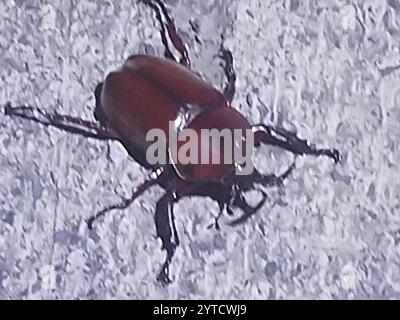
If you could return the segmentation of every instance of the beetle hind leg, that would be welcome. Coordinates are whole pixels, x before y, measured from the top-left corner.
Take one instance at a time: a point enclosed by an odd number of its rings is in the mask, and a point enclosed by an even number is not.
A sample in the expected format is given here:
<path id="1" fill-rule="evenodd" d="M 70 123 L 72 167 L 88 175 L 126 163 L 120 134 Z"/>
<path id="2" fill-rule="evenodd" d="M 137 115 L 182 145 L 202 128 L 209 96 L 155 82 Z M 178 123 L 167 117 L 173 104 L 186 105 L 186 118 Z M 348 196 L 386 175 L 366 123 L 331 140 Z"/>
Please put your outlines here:
<path id="1" fill-rule="evenodd" d="M 139 0 L 146 4 L 150 7 L 155 11 L 156 17 L 162 27 L 160 31 L 162 42 L 165 48 L 165 52 L 164 54 L 167 59 L 171 59 L 178 62 L 186 67 L 190 68 L 191 63 L 188 51 L 186 46 L 184 42 L 178 34 L 173 19 L 168 12 L 164 4 L 161 0 Z M 169 38 L 174 47 L 179 53 L 181 57 L 179 61 L 175 58 L 170 49 L 168 44 L 167 33 L 168 33 Z M 164 23 L 163 16 L 165 20 Z"/>
<path id="2" fill-rule="evenodd" d="M 232 102 L 235 95 L 236 87 L 235 89 L 236 83 L 236 74 L 234 69 L 232 52 L 224 47 L 223 43 L 221 43 L 221 45 L 218 57 L 222 59 L 222 63 L 219 65 L 223 68 L 225 76 L 227 80 L 227 83 L 223 91 L 225 97 L 229 104 L 230 106 Z"/>
<path id="3" fill-rule="evenodd" d="M 22 118 L 36 122 L 46 126 L 53 126 L 68 132 L 82 135 L 82 136 L 104 140 L 118 140 L 119 138 L 117 132 L 107 127 L 100 124 L 100 123 L 88 121 L 83 119 L 66 115 L 61 115 L 56 113 L 50 114 L 38 108 L 30 106 L 22 106 L 12 107 L 10 103 L 7 103 L 5 107 L 5 114 L 9 116 L 13 116 Z"/>

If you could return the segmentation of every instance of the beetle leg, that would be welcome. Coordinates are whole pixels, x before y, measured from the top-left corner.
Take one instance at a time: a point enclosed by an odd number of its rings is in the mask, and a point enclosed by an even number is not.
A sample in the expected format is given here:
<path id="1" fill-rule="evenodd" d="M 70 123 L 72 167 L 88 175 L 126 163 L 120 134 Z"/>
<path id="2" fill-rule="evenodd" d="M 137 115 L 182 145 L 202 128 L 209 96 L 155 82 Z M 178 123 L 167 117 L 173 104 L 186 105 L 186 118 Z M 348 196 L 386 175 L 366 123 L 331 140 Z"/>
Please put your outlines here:
<path id="1" fill-rule="evenodd" d="M 86 222 L 89 230 L 93 229 L 93 222 L 102 217 L 108 212 L 117 209 L 122 210 L 128 208 L 141 194 L 147 190 L 152 186 L 158 183 L 164 177 L 163 175 L 165 172 L 162 167 L 154 171 L 151 177 L 140 185 L 132 194 L 130 198 L 125 199 L 120 203 L 109 206 L 105 208 L 99 212 L 95 215 L 91 216 Z"/>
<path id="2" fill-rule="evenodd" d="M 162 249 L 166 249 L 167 253 L 166 259 L 157 278 L 161 283 L 164 286 L 172 282 L 169 277 L 169 266 L 171 262 L 176 249 L 179 244 L 179 239 L 174 220 L 173 207 L 173 199 L 172 195 L 167 193 L 157 202 L 155 216 L 155 221 L 157 237 L 161 238 L 162 242 Z"/>
<path id="3" fill-rule="evenodd" d="M 168 41 L 166 35 L 166 28 L 164 22 L 163 22 L 160 10 L 151 0 L 140 0 L 143 2 L 153 9 L 155 11 L 156 17 L 160 24 L 161 28 L 160 32 L 161 38 L 163 44 L 165 49 L 164 54 L 165 58 L 177 61 L 177 60 L 172 53 L 169 47 Z"/>
<path id="4" fill-rule="evenodd" d="M 295 154 L 303 155 L 326 156 L 332 158 L 336 164 L 341 161 L 341 153 L 336 149 L 319 149 L 314 146 L 310 145 L 307 140 L 303 140 L 297 137 L 295 133 L 293 133 L 281 128 L 275 128 L 271 126 L 260 124 L 252 127 L 255 137 L 255 143 L 257 147 L 261 143 L 269 144 L 274 146 L 278 146 Z"/>
<path id="5" fill-rule="evenodd" d="M 254 183 L 260 184 L 265 187 L 272 186 L 278 186 L 282 185 L 283 181 L 291 174 L 295 167 L 295 162 L 293 162 L 285 172 L 281 175 L 277 176 L 273 174 L 268 175 L 264 175 L 255 170 L 254 170 L 253 174 L 244 180 L 241 181 L 233 188 L 230 202 L 228 202 L 226 207 L 229 214 L 228 208 L 230 211 L 230 206 L 237 207 L 241 209 L 244 213 L 241 217 L 229 223 L 229 225 L 234 226 L 240 224 L 244 222 L 256 213 L 264 204 L 267 198 L 266 194 L 260 190 L 263 196 L 262 200 L 255 206 L 251 207 L 246 201 L 241 192 L 241 190 L 247 190 L 254 189 Z"/>
<path id="6" fill-rule="evenodd" d="M 223 61 L 224 62 L 219 65 L 223 68 L 225 75 L 227 79 L 227 84 L 224 89 L 224 95 L 230 106 L 232 102 L 235 94 L 236 74 L 234 69 L 233 60 L 233 56 L 230 50 L 226 49 L 225 48 L 221 42 L 220 53 L 219 51 L 219 56 Z"/>
<path id="7" fill-rule="evenodd" d="M 267 195 L 262 191 L 261 190 L 263 197 L 257 205 L 253 207 L 248 204 L 242 194 L 238 194 L 235 198 L 232 203 L 232 205 L 239 208 L 244 212 L 242 216 L 228 223 L 231 226 L 235 226 L 242 223 L 246 221 L 252 216 L 256 214 L 261 207 L 265 204 L 267 197 Z"/>
<path id="8" fill-rule="evenodd" d="M 111 139 L 118 140 L 119 138 L 117 132 L 98 123 L 85 120 L 78 118 L 65 115 L 53 114 L 49 114 L 37 108 L 29 106 L 22 106 L 12 107 L 10 103 L 7 103 L 5 107 L 5 114 L 11 116 L 16 116 L 37 122 L 43 125 L 56 127 L 65 131 L 82 135 L 86 137 L 94 138 L 104 140 Z"/>
<path id="9" fill-rule="evenodd" d="M 165 57 L 173 60 L 177 61 L 169 48 L 167 39 L 166 34 L 167 33 L 173 45 L 178 52 L 181 56 L 179 62 L 181 64 L 189 68 L 191 64 L 189 54 L 186 45 L 178 34 L 172 17 L 169 14 L 164 4 L 161 0 L 140 0 L 151 7 L 155 11 L 157 20 L 158 20 L 161 26 L 160 32 L 162 41 L 165 48 Z M 161 15 L 162 14 L 165 19 L 165 24 Z"/>
<path id="10" fill-rule="evenodd" d="M 254 170 L 252 177 L 254 183 L 258 183 L 266 187 L 271 186 L 280 186 L 282 185 L 284 180 L 291 174 L 295 167 L 295 162 L 293 162 L 285 172 L 281 175 L 277 176 L 273 174 L 265 175 L 262 174 Z"/>
<path id="11" fill-rule="evenodd" d="M 233 216 L 233 211 L 231 208 L 229 203 L 219 203 L 220 210 L 218 214 L 214 219 L 215 219 L 213 224 L 209 225 L 208 229 L 209 227 L 210 229 L 213 225 L 218 232 L 221 228 L 219 222 L 219 220 L 223 214 L 225 210 L 229 216 Z"/>
<path id="12" fill-rule="evenodd" d="M 220 217 L 222 216 L 225 208 L 227 208 L 227 205 L 228 204 L 219 202 L 218 204 L 219 206 L 220 211 L 216 217 L 214 217 L 214 223 L 210 224 L 208 227 L 208 229 L 212 228 L 213 226 L 218 232 L 221 228 L 219 222 Z"/>

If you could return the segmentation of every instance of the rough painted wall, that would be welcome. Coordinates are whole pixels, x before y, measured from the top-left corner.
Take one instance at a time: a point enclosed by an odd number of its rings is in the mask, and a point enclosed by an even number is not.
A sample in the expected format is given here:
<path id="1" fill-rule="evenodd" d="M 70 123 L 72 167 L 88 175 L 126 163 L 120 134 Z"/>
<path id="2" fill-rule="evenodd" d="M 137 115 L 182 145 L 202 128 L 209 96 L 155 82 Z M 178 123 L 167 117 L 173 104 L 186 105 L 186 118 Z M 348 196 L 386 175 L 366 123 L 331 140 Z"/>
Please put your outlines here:
<path id="1" fill-rule="evenodd" d="M 223 224 L 220 232 L 208 228 L 219 209 L 211 200 L 197 198 L 185 199 L 176 206 L 176 217 L 181 243 L 171 267 L 174 283 L 165 289 L 154 280 L 164 259 L 153 223 L 154 203 L 164 192 L 157 187 L 145 194 L 127 210 L 114 212 L 88 232 L 83 219 L 126 196 L 146 176 L 146 172 L 131 160 L 119 144 L 89 140 L 54 129 L 0 115 L 0 299 L 67 298 L 400 298 L 400 178 L 398 165 L 400 158 L 400 99 L 399 64 L 400 0 L 382 0 L 274 0 L 168 0 L 168 5 L 184 38 L 190 46 L 194 68 L 208 81 L 221 88 L 224 80 L 216 55 L 223 33 L 226 46 L 233 51 L 238 79 L 235 106 L 252 121 L 283 125 L 318 145 L 339 147 L 344 156 L 343 164 L 335 166 L 329 159 L 298 158 L 296 170 L 281 189 L 269 189 L 269 201 L 258 215 L 245 224 L 233 229 Z M 133 0 L 112 1 L 108 0 L 0 0 L 0 106 L 9 101 L 15 104 L 29 103 L 48 110 L 91 119 L 94 107 L 93 88 L 108 72 L 120 66 L 130 53 L 163 53 L 157 25 L 151 10 Z M 264 172 L 282 172 L 292 160 L 291 154 L 264 146 L 257 156 L 257 167 Z M 190 21 L 199 28 L 197 43 Z"/>

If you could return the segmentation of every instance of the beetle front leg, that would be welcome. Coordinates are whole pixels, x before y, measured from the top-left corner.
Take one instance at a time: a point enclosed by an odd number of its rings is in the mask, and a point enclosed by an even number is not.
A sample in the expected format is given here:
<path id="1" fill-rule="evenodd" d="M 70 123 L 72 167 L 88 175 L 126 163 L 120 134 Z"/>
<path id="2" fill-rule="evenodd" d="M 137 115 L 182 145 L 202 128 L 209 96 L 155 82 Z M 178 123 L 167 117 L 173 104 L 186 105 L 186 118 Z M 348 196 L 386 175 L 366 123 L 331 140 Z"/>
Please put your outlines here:
<path id="1" fill-rule="evenodd" d="M 5 114 L 9 116 L 14 116 L 30 120 L 46 126 L 53 126 L 68 132 L 82 135 L 86 137 L 94 138 L 104 140 L 118 140 L 119 136 L 116 131 L 113 130 L 98 123 L 85 120 L 71 116 L 55 114 L 50 114 L 35 107 L 27 106 L 22 106 L 12 107 L 10 103 L 7 103 L 5 107 Z"/>
<path id="2" fill-rule="evenodd" d="M 341 161 L 341 155 L 338 149 L 334 149 L 317 148 L 314 146 L 310 145 L 308 141 L 298 138 L 295 133 L 290 132 L 282 128 L 275 128 L 271 126 L 267 125 L 260 124 L 252 127 L 254 135 L 256 147 L 261 143 L 269 144 L 275 146 L 282 148 L 291 152 L 295 154 L 303 155 L 326 156 L 332 158 L 336 164 Z"/>
<path id="3" fill-rule="evenodd" d="M 251 176 L 252 182 L 260 184 L 265 187 L 277 186 L 281 186 L 286 178 L 291 174 L 295 167 L 295 163 L 294 161 L 282 175 L 277 176 L 274 174 L 264 175 L 255 170 Z"/>
<path id="4" fill-rule="evenodd" d="M 219 220 L 222 216 L 224 212 L 224 210 L 227 210 L 228 214 L 232 213 L 232 212 L 227 203 L 220 202 L 218 203 L 220 211 L 215 218 L 214 216 L 214 223 L 210 224 L 208 227 L 209 228 L 216 227 L 214 228 L 218 231 L 220 231 L 221 227 L 220 228 Z"/>
<path id="5" fill-rule="evenodd" d="M 267 198 L 266 194 L 261 190 L 262 196 L 263 196 L 261 200 L 256 206 L 252 207 L 248 204 L 242 194 L 242 190 L 254 189 L 254 184 L 260 184 L 265 187 L 274 186 L 281 186 L 286 178 L 291 174 L 295 167 L 295 162 L 293 162 L 285 172 L 281 175 L 277 176 L 273 174 L 264 175 L 255 170 L 252 175 L 248 176 L 245 181 L 241 181 L 242 185 L 239 183 L 235 189 L 233 189 L 233 193 L 231 202 L 227 205 L 227 209 L 230 209 L 229 205 L 240 208 L 244 212 L 242 216 L 237 219 L 230 222 L 229 225 L 231 226 L 235 226 L 244 222 L 257 213 L 259 209 L 263 206 Z"/>
<path id="6" fill-rule="evenodd" d="M 243 215 L 236 219 L 228 223 L 231 226 L 235 226 L 243 223 L 258 212 L 265 203 L 267 199 L 267 195 L 262 191 L 261 190 L 262 195 L 262 199 L 260 200 L 258 204 L 253 207 L 249 205 L 243 195 L 240 193 L 233 199 L 232 206 L 240 208 L 243 212 Z"/>
<path id="7" fill-rule="evenodd" d="M 167 253 L 166 259 L 156 280 L 160 282 L 164 286 L 172 282 L 169 277 L 169 266 L 171 262 L 174 255 L 176 249 L 179 244 L 179 240 L 178 235 L 175 224 L 173 210 L 173 202 L 174 200 L 170 194 L 166 194 L 157 202 L 155 216 L 155 221 L 157 237 L 161 238 L 162 242 L 162 249 L 165 249 Z"/>
<path id="8" fill-rule="evenodd" d="M 168 33 L 169 38 L 174 47 L 178 51 L 181 56 L 179 62 L 181 64 L 190 69 L 191 63 L 188 51 L 186 45 L 178 34 L 173 20 L 169 14 L 164 4 L 161 0 L 141 0 L 155 11 L 157 20 L 158 20 L 161 26 L 160 32 L 162 41 L 165 48 L 165 57 L 173 60 L 177 61 L 171 51 L 169 47 L 167 38 L 166 34 Z M 163 15 L 165 19 L 165 24 L 163 20 L 162 15 Z"/>
<path id="9" fill-rule="evenodd" d="M 157 184 L 164 177 L 165 173 L 164 168 L 162 167 L 155 170 L 154 171 L 148 180 L 145 181 L 135 189 L 130 197 L 125 199 L 119 203 L 106 207 L 95 215 L 91 216 L 86 222 L 89 230 L 93 229 L 93 223 L 97 220 L 102 217 L 107 213 L 111 211 L 116 209 L 121 210 L 128 208 L 140 195 L 151 187 Z"/>

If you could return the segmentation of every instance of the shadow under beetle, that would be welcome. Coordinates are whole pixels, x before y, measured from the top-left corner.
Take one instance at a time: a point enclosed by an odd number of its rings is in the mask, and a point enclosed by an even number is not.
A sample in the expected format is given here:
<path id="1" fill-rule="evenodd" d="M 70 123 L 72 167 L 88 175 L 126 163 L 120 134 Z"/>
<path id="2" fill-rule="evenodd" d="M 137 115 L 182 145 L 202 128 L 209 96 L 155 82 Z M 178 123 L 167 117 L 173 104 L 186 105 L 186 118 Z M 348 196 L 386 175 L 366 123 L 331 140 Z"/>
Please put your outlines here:
<path id="1" fill-rule="evenodd" d="M 193 117 L 192 121 L 186 121 L 185 127 L 193 129 L 197 132 L 201 129 L 251 129 L 254 134 L 254 146 L 259 147 L 262 143 L 279 147 L 298 155 L 328 156 L 338 163 L 341 157 L 337 149 L 319 149 L 298 138 L 295 134 L 284 129 L 262 124 L 251 125 L 240 113 L 231 107 L 235 92 L 236 75 L 233 66 L 232 53 L 221 45 L 219 57 L 223 60 L 222 66 L 227 80 L 227 86 L 221 92 L 205 82 L 192 71 L 187 47 L 177 33 L 173 20 L 161 0 L 139 0 L 153 9 L 161 26 L 160 33 L 165 49 L 164 58 L 142 55 L 131 55 L 119 70 L 110 73 L 95 89 L 96 104 L 94 113 L 95 123 L 66 115 L 50 114 L 30 106 L 12 107 L 9 102 L 5 108 L 6 115 L 21 117 L 91 138 L 119 141 L 136 161 L 152 172 L 149 178 L 134 191 L 131 197 L 118 204 L 106 208 L 88 220 L 88 227 L 92 228 L 93 222 L 110 210 L 127 208 L 136 198 L 153 185 L 159 185 L 167 191 L 157 202 L 155 212 L 155 223 L 157 236 L 162 239 L 162 249 L 166 250 L 166 259 L 157 278 L 163 285 L 170 283 L 169 266 L 179 242 L 178 236 L 174 221 L 173 204 L 183 197 L 195 195 L 209 197 L 218 202 L 220 213 L 214 224 L 219 229 L 218 218 L 225 210 L 229 215 L 233 214 L 232 208 L 239 208 L 244 214 L 228 224 L 235 225 L 243 222 L 256 213 L 266 201 L 266 194 L 262 192 L 264 198 L 255 206 L 249 206 L 242 192 L 254 189 L 258 186 L 280 185 L 294 168 L 294 163 L 281 175 L 263 175 L 255 169 L 251 175 L 242 176 L 235 174 L 234 165 L 197 164 L 183 165 L 175 163 L 158 166 L 150 165 L 145 157 L 149 142 L 144 138 L 150 129 L 159 128 L 167 132 L 169 121 L 184 120 Z M 170 43 L 180 55 L 179 61 L 175 57 L 170 48 Z M 193 106 L 201 109 L 195 113 Z M 167 140 L 166 151 L 169 148 Z"/>

